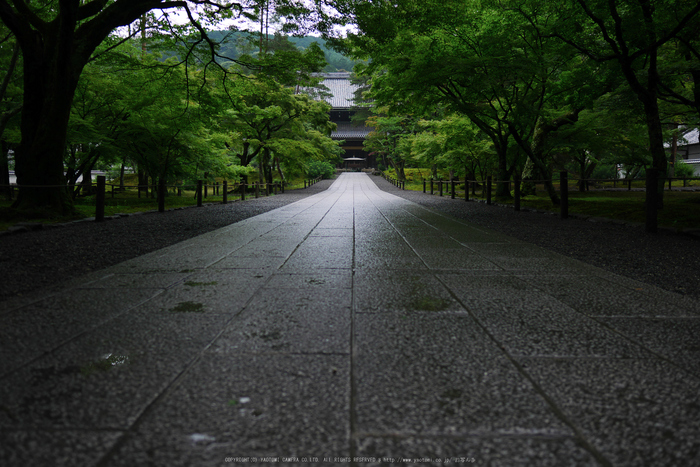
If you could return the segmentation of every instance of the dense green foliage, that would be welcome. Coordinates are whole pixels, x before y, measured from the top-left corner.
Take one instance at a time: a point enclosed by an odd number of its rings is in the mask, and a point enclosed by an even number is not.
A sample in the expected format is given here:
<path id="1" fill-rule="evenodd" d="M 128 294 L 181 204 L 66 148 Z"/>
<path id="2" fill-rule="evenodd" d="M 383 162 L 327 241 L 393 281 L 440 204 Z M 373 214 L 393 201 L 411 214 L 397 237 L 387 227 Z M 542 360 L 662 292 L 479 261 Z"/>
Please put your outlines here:
<path id="1" fill-rule="evenodd" d="M 357 0 L 336 3 L 342 17 L 358 26 L 345 40 L 334 40 L 334 46 L 366 61 L 355 69 L 372 84 L 368 96 L 374 103 L 376 130 L 366 144 L 402 177 L 402 168 L 413 165 L 449 171 L 452 176 L 476 176 L 490 172 L 503 181 L 519 174 L 527 186 L 527 180 L 543 180 L 553 202 L 559 201 L 551 182 L 553 171 L 568 170 L 574 177 L 587 178 L 600 166 L 617 166 L 625 177 L 642 173 L 644 167 L 653 167 L 666 174 L 671 137 L 700 125 L 700 71 L 700 5 L 696 2 L 650 0 L 615 1 L 585 0 L 546 2 L 531 0 L 409 0 L 381 1 Z M 505 184 L 499 184 L 499 197 L 510 197 Z M 394 122 L 415 122 L 396 129 Z"/>
<path id="2" fill-rule="evenodd" d="M 143 187 L 155 187 L 159 179 L 170 185 L 192 186 L 196 180 L 212 181 L 218 179 L 238 180 L 257 170 L 261 179 L 270 181 L 305 174 L 312 162 L 336 161 L 342 150 L 329 136 L 334 127 L 328 120 L 329 105 L 295 92 L 299 85 L 313 87 L 318 80 L 310 75 L 333 66 L 325 60 L 325 55 L 340 57 L 336 52 L 321 49 L 318 38 L 293 38 L 277 35 L 271 37 L 267 49 L 252 51 L 254 36 L 249 33 L 234 32 L 227 36 L 217 31 L 208 33 L 208 41 L 223 41 L 215 47 L 216 60 L 210 64 L 188 60 L 188 54 L 195 54 L 201 44 L 193 46 L 196 37 L 157 35 L 124 41 L 120 36 L 110 36 L 96 49 L 93 59 L 84 67 L 75 89 L 67 125 L 62 159 L 68 191 L 73 197 L 91 192 L 90 184 L 78 185 L 81 178 L 88 180 L 92 170 L 104 170 L 123 180 L 125 170 L 136 170 Z M 0 185 L 8 185 L 7 172 L 14 165 L 14 156 L 22 138 L 20 128 L 22 101 L 21 66 L 22 56 L 11 33 L 4 29 L 5 37 L 0 46 L 0 59 L 7 69 L 0 95 L 0 135 L 4 178 Z"/>
<path id="3" fill-rule="evenodd" d="M 307 173 L 310 179 L 314 179 L 320 177 L 324 179 L 329 179 L 333 177 L 335 173 L 335 169 L 334 165 L 324 161 L 312 161 L 308 167 Z"/>
<path id="4" fill-rule="evenodd" d="M 275 170 L 283 179 L 285 172 L 303 171 L 309 159 L 334 159 L 340 151 L 329 136 L 327 108 L 293 93 L 319 81 L 311 76 L 327 67 L 326 53 L 342 67 L 349 67 L 333 52 L 322 49 L 318 39 L 298 48 L 283 35 L 268 33 L 273 18 L 272 30 L 285 29 L 283 22 L 304 23 L 312 11 L 297 0 L 269 2 L 218 3 L 201 0 L 183 2 L 115 0 L 108 2 L 57 2 L 50 0 L 0 0 L 0 79 L 0 136 L 3 142 L 1 173 L 7 174 L 7 156 L 11 151 L 20 190 L 14 208 L 69 216 L 75 212 L 72 196 L 79 190 L 72 188 L 83 172 L 115 165 L 137 167 L 142 186 L 153 182 L 184 183 L 195 178 L 242 177 L 252 168 L 268 179 Z M 250 33 L 233 35 L 234 43 L 221 40 L 221 33 L 207 33 L 227 19 L 257 24 Z M 251 137 L 247 129 L 264 122 L 270 127 Z M 241 101 L 248 108 L 234 117 L 231 113 Z M 256 154 L 251 157 L 240 157 L 248 146 Z M 264 88 L 269 98 L 259 99 Z M 170 15 L 177 8 L 181 15 Z M 190 21 L 181 24 L 183 15 Z"/>

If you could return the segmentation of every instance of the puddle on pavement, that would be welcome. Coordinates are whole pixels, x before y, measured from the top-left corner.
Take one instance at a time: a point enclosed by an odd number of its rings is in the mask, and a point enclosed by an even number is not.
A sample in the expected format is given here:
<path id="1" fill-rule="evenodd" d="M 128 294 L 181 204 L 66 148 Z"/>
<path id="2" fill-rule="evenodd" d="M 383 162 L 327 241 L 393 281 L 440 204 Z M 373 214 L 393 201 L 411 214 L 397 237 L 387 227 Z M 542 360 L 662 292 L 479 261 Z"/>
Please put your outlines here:
<path id="1" fill-rule="evenodd" d="M 89 375 L 94 373 L 107 371 L 115 367 L 124 365 L 130 361 L 128 356 L 111 353 L 108 353 L 98 360 L 89 363 L 80 368 L 80 373 L 84 375 Z"/>
<path id="2" fill-rule="evenodd" d="M 254 332 L 251 335 L 252 338 L 258 337 L 264 341 L 268 342 L 274 340 L 278 340 L 282 338 L 282 333 L 278 330 L 273 330 L 269 331 L 264 331 L 259 334 Z"/>
<path id="3" fill-rule="evenodd" d="M 174 307 L 169 310 L 175 313 L 189 313 L 193 312 L 196 313 L 200 313 L 204 312 L 204 304 L 190 301 L 180 302 Z"/>
<path id="4" fill-rule="evenodd" d="M 217 281 L 205 282 L 188 281 L 183 284 L 186 286 L 192 287 L 203 286 L 217 285 Z"/>
<path id="5" fill-rule="evenodd" d="M 217 439 L 216 438 L 206 434 L 196 433 L 190 435 L 189 438 L 192 444 L 208 444 L 213 442 Z"/>
<path id="6" fill-rule="evenodd" d="M 323 285 L 327 282 L 326 281 L 322 279 L 318 279 L 312 278 L 311 279 L 307 279 L 306 283 L 313 285 Z"/>
<path id="7" fill-rule="evenodd" d="M 440 298 L 436 298 L 428 296 L 425 296 L 414 299 L 411 304 L 412 308 L 418 311 L 441 311 L 445 310 L 450 306 L 450 302 L 444 299 Z"/>

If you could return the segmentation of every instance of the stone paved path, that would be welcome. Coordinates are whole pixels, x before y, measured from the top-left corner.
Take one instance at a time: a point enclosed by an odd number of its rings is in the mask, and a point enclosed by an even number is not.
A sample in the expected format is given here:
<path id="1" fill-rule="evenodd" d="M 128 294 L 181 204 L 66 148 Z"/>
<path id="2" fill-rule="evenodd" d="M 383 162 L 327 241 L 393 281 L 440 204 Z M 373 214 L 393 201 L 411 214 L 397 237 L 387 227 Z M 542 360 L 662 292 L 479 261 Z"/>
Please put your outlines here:
<path id="1" fill-rule="evenodd" d="M 343 174 L 327 192 L 75 280 L 63 293 L 37 294 L 0 305 L 0 466 L 243 465 L 274 462 L 283 465 L 384 465 L 389 464 L 448 465 L 474 462 L 480 465 L 700 465 L 700 304 L 431 211 L 379 190 L 367 174 Z"/>

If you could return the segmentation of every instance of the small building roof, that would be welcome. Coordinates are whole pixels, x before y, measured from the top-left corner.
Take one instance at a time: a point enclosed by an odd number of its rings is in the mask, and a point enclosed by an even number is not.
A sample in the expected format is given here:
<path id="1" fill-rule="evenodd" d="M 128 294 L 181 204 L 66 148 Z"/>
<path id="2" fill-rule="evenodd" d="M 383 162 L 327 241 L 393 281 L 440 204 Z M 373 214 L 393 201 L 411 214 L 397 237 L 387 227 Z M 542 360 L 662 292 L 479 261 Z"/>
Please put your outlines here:
<path id="1" fill-rule="evenodd" d="M 350 78 L 351 72 L 334 72 L 332 73 L 319 73 L 314 75 L 323 78 L 322 84 L 329 90 L 331 96 L 324 97 L 324 100 L 330 104 L 334 110 L 338 109 L 343 110 L 349 109 L 353 106 L 354 94 L 358 87 L 357 85 L 351 83 Z"/>
<path id="2" fill-rule="evenodd" d="M 684 135 L 683 138 L 685 140 L 685 144 L 698 144 L 700 141 L 700 131 L 696 128 L 689 132 Z"/>

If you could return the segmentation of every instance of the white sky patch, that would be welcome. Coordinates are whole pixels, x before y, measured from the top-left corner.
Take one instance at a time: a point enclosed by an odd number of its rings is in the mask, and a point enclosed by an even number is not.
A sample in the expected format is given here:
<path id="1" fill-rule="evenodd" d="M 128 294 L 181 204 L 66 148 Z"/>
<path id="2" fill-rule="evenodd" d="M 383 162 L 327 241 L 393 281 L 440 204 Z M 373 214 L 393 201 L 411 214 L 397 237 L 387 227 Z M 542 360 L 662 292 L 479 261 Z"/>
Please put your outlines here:
<path id="1" fill-rule="evenodd" d="M 235 18 L 229 18 L 213 22 L 206 19 L 202 19 L 202 24 L 205 30 L 221 30 L 260 31 L 260 22 L 253 21 L 243 16 Z M 149 14 L 154 15 L 157 20 L 165 19 L 166 16 L 173 25 L 184 25 L 190 21 L 184 8 L 179 7 L 177 8 L 162 10 L 153 9 Z M 128 26 L 119 28 L 114 32 L 118 35 L 124 37 L 140 28 L 140 19 Z M 281 30 L 286 18 L 280 18 L 278 23 L 271 21 L 266 26 L 267 34 L 273 34 Z M 339 36 L 343 37 L 347 35 L 347 32 L 354 32 L 358 29 L 353 25 L 346 26 L 337 26 L 333 29 Z M 189 3 L 191 13 L 196 19 L 200 19 L 199 11 L 204 8 L 193 3 Z M 321 34 L 315 31 L 311 31 L 307 35 L 314 36 L 318 36 Z"/>

